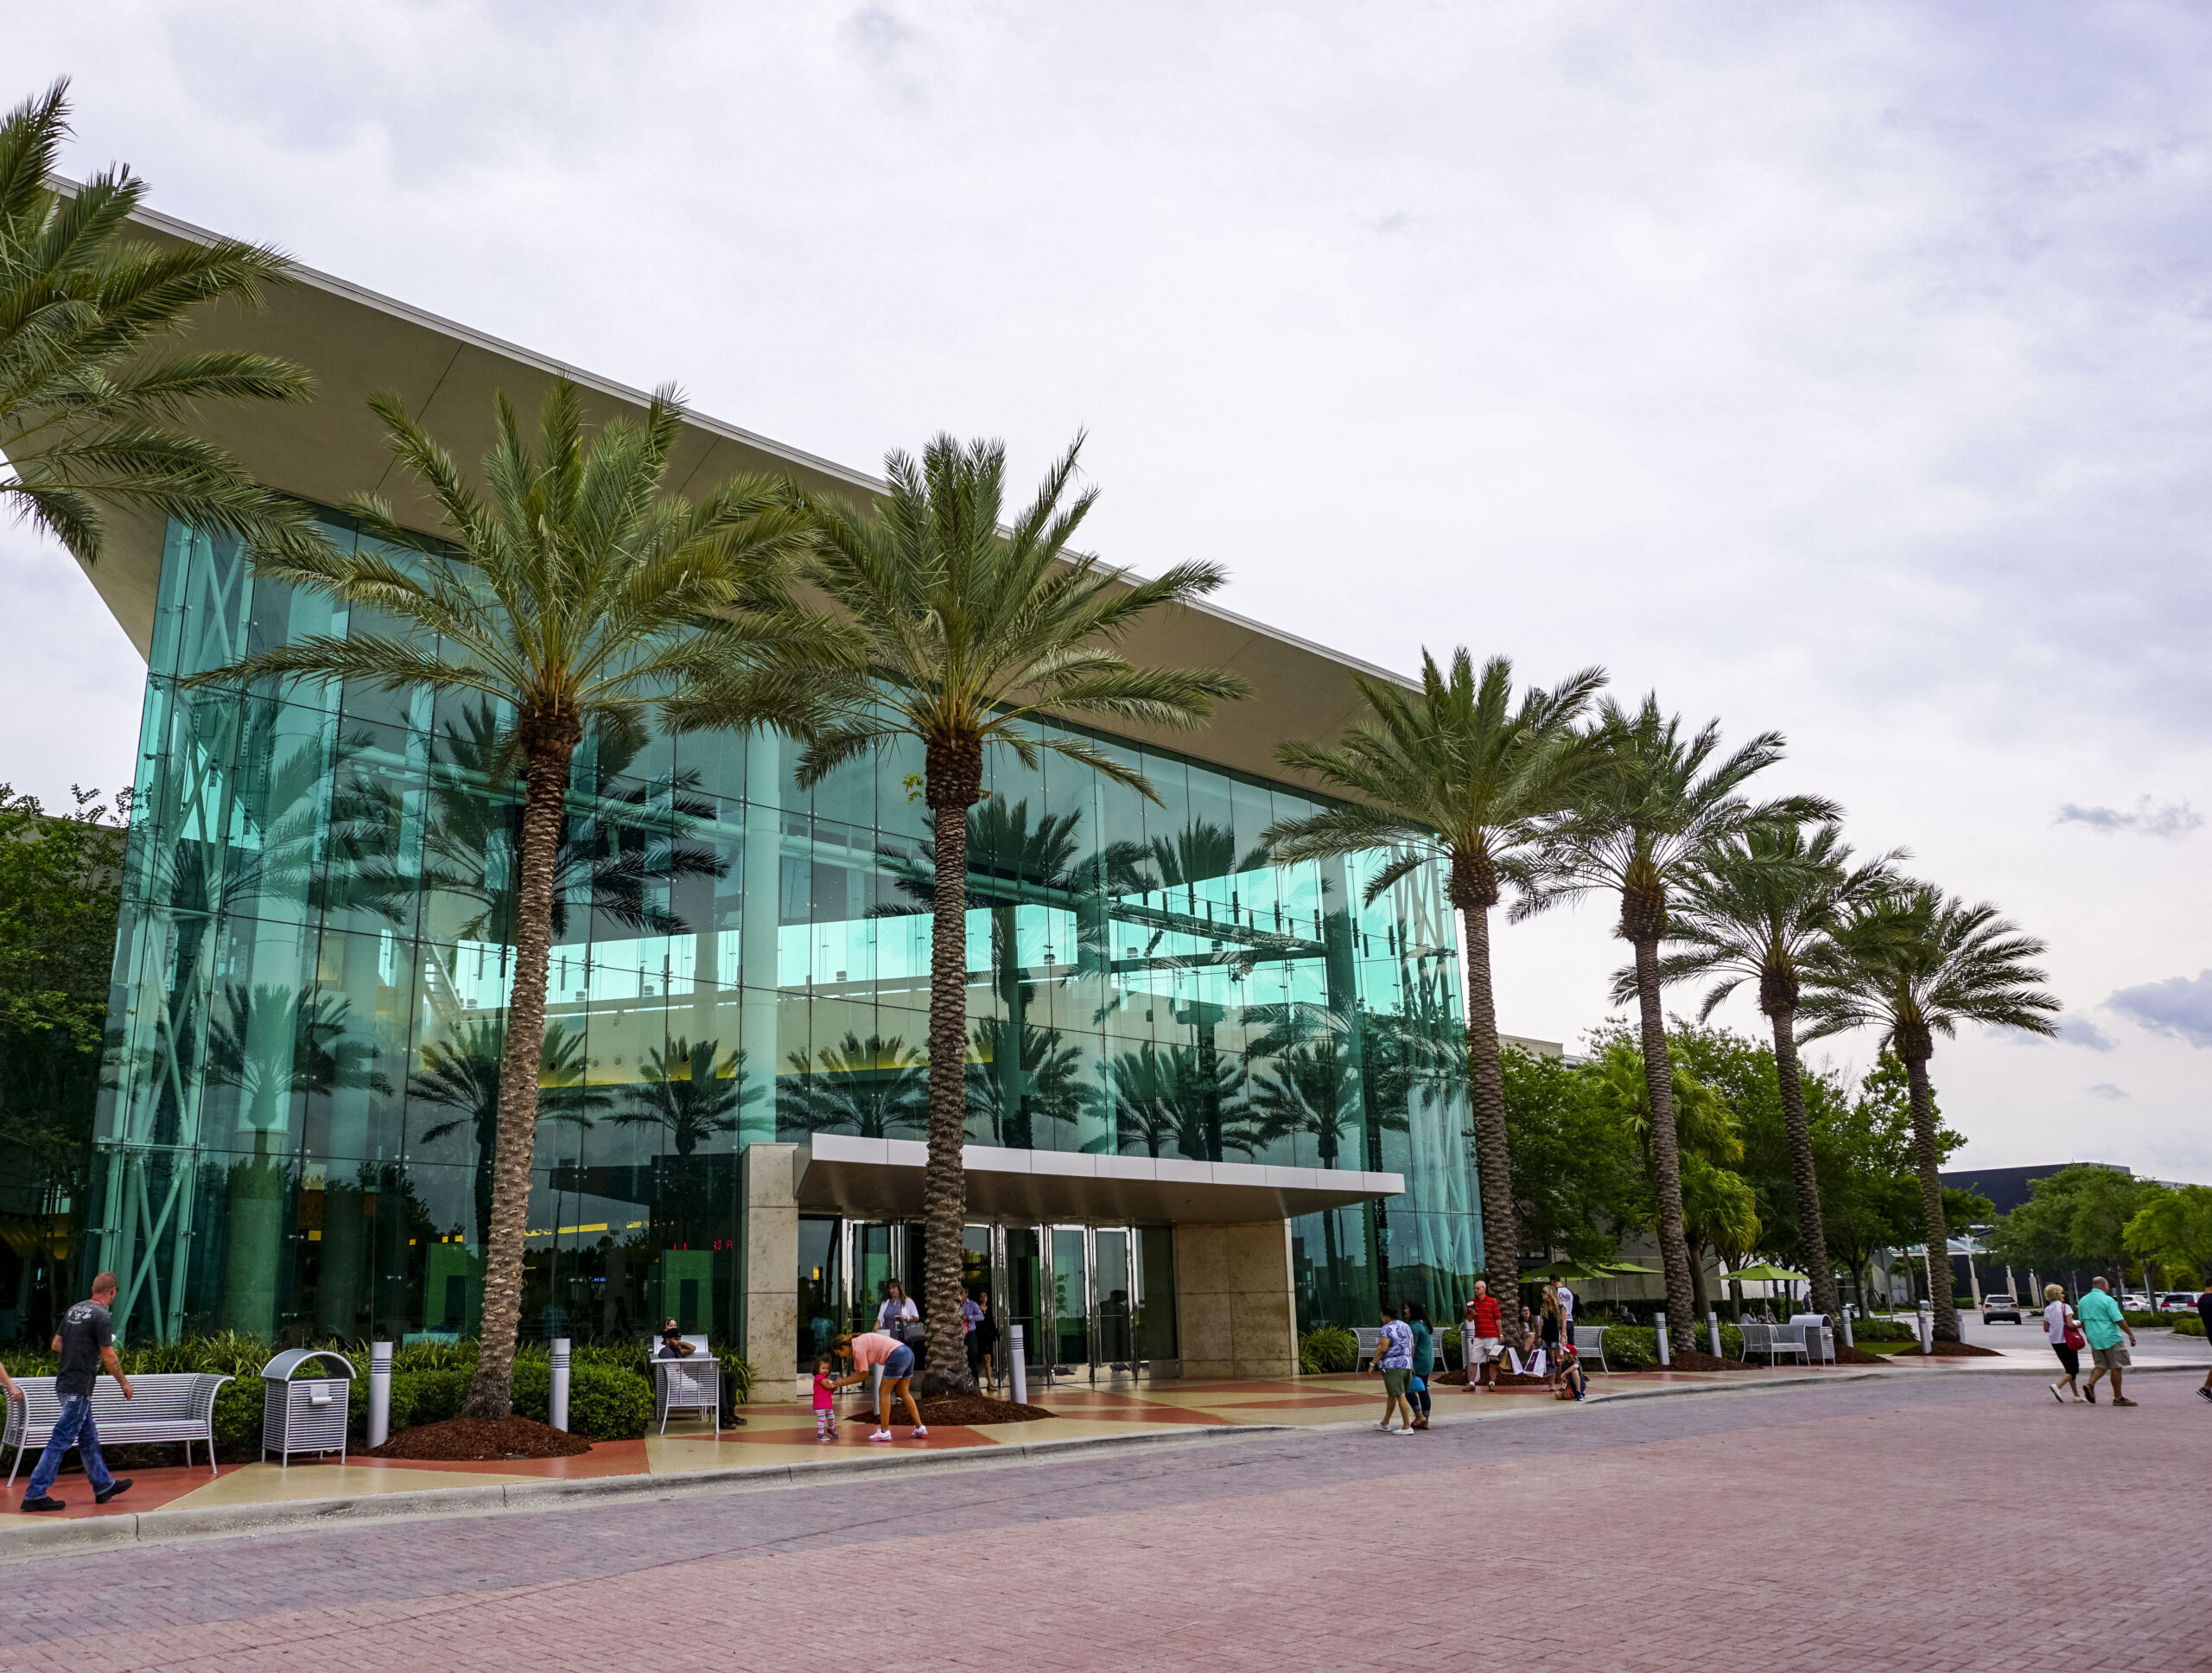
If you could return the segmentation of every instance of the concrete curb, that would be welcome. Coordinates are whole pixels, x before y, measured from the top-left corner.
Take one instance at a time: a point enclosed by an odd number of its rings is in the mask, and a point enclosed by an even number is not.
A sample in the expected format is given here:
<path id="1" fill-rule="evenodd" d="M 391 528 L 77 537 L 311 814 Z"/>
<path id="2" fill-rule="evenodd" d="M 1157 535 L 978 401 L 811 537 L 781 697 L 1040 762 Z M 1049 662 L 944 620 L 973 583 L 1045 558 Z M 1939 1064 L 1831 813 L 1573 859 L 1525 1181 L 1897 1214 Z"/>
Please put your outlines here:
<path id="1" fill-rule="evenodd" d="M 0 1566 L 141 1544 L 247 1536 L 382 1521 L 560 1509 L 582 1502 L 658 1499 L 719 1495 L 837 1482 L 885 1474 L 935 1473 L 1049 1463 L 1096 1452 L 1209 1444 L 1247 1436 L 1295 1433 L 1298 1425 L 1186 1426 L 1131 1434 L 1085 1436 L 933 1453 L 894 1454 L 817 1463 L 763 1465 L 661 1474 L 467 1485 L 231 1506 L 153 1511 L 14 1526 L 0 1535 Z"/>

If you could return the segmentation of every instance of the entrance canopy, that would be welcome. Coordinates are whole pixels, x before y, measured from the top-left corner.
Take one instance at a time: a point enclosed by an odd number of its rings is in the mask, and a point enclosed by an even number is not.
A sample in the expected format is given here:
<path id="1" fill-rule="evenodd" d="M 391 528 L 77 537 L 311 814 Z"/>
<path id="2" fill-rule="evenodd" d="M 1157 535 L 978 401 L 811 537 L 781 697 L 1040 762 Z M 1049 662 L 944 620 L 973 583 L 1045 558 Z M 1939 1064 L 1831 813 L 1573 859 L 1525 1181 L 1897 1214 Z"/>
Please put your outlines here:
<path id="1" fill-rule="evenodd" d="M 1276 1220 L 1402 1193 L 1406 1186 L 1400 1174 L 1005 1148 L 968 1144 L 963 1149 L 968 1218 L 972 1220 L 1139 1224 L 1248 1222 Z M 919 1217 L 926 1147 L 920 1142 L 818 1135 L 796 1149 L 794 1181 L 799 1208 L 870 1218 Z"/>

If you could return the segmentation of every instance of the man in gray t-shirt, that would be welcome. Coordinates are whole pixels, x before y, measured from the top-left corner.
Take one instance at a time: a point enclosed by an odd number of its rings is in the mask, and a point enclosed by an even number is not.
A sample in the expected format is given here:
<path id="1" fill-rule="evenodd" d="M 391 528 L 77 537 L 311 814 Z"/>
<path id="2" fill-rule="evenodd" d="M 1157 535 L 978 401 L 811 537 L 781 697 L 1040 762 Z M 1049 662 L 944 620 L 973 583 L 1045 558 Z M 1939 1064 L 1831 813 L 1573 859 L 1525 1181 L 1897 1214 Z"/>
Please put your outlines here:
<path id="1" fill-rule="evenodd" d="M 53 1341 L 61 1358 L 55 1384 L 59 1411 L 52 1433 L 29 1479 L 22 1508 L 28 1512 L 66 1509 L 65 1503 L 49 1493 L 70 1447 L 77 1447 L 97 1503 L 102 1505 L 132 1485 L 130 1479 L 113 1479 L 105 1464 L 92 1411 L 91 1396 L 97 1376 L 103 1367 L 115 1378 L 125 1399 L 134 1396 L 114 1347 L 111 1307 L 118 1286 L 114 1274 L 104 1272 L 94 1277 L 91 1299 L 68 1308 Z"/>

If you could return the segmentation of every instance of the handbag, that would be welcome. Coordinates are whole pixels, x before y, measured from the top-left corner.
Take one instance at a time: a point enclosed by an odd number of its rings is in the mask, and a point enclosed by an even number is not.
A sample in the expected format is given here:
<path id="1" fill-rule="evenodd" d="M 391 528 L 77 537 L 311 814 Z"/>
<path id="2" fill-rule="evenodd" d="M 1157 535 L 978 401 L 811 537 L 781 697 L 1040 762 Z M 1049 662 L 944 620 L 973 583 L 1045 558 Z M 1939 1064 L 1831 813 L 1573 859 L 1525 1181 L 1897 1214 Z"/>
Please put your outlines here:
<path id="1" fill-rule="evenodd" d="M 2069 1349 L 2079 1350 L 2088 1346 L 2086 1336 L 2076 1324 L 2069 1320 L 2064 1330 L 2064 1344 Z"/>

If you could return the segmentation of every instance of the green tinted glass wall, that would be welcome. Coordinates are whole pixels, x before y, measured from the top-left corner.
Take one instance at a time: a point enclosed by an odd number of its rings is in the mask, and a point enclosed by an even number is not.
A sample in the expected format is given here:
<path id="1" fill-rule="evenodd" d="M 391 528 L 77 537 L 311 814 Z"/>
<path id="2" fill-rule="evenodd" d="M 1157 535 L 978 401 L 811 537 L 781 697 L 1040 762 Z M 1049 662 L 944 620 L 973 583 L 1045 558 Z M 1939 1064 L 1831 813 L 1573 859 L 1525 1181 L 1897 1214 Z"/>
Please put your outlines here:
<path id="1" fill-rule="evenodd" d="M 182 684 L 251 648 L 363 624 L 250 574 L 226 544 L 172 527 L 162 565 L 118 957 L 113 1062 L 98 1133 L 99 1258 L 122 1273 L 130 1327 L 162 1335 L 229 1326 L 265 1336 L 467 1332 L 474 1328 L 511 927 L 517 795 L 488 770 L 501 716 L 480 703 L 321 684 L 248 691 Z M 1307 1321 L 1364 1320 L 1382 1288 L 1445 1304 L 1480 1263 L 1452 922 L 1432 876 L 1419 873 L 1363 906 L 1367 865 L 1274 866 L 1259 832 L 1313 805 L 1295 791 L 1103 739 L 1154 781 L 1162 806 L 1049 754 L 1033 771 L 1003 753 L 970 823 L 969 1131 L 977 1143 L 1405 1173 L 1404 1198 L 1294 1223 L 1297 1283 Z M 577 758 L 560 864 L 524 1328 L 535 1333 L 626 1334 L 671 1313 L 734 1335 L 740 1295 L 735 1155 L 747 1142 L 825 1132 L 918 1138 L 924 1133 L 931 818 L 907 784 L 920 761 L 893 752 L 802 791 L 788 741 L 721 735 L 588 740 Z"/>

